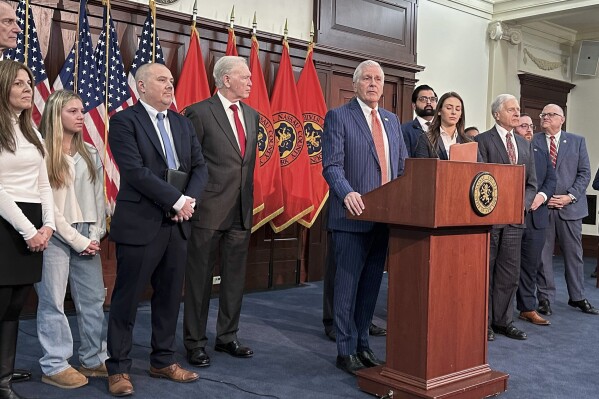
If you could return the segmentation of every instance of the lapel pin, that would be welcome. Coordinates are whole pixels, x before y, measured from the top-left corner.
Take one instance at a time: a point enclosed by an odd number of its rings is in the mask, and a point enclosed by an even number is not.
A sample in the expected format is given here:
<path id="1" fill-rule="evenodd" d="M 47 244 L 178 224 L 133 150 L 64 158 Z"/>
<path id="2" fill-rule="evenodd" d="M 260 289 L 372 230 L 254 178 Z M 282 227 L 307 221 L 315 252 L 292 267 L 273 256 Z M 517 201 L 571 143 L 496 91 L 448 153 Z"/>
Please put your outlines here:
<path id="1" fill-rule="evenodd" d="M 388 120 L 389 119 L 385 117 L 384 120 L 385 121 L 387 122 Z"/>

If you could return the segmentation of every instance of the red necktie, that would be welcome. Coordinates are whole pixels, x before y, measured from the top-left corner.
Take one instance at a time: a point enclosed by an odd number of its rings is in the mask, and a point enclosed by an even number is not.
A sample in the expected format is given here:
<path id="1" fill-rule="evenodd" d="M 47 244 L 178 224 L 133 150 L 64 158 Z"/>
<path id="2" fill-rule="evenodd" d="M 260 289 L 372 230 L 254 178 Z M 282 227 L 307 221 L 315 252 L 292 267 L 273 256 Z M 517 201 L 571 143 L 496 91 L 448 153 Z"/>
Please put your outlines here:
<path id="1" fill-rule="evenodd" d="M 381 184 L 385 184 L 389 181 L 387 163 L 385 153 L 384 145 L 383 132 L 382 127 L 378 118 L 377 111 L 373 109 L 371 110 L 372 126 L 371 130 L 376 151 L 378 157 L 381 170 Z"/>
<path id="2" fill-rule="evenodd" d="M 512 135 L 509 131 L 506 135 L 506 146 L 509 160 L 512 165 L 516 164 L 516 156 L 515 149 L 513 143 L 511 139 Z"/>
<path id="3" fill-rule="evenodd" d="M 238 115 L 238 106 L 235 104 L 231 104 L 230 108 L 233 112 L 234 120 L 237 132 L 239 142 L 240 150 L 242 158 L 244 157 L 246 146 L 246 138 L 244 129 L 240 119 Z"/>
<path id="4" fill-rule="evenodd" d="M 554 136 L 550 136 L 550 159 L 552 164 L 554 168 L 556 167 L 557 153 L 557 148 Z"/>

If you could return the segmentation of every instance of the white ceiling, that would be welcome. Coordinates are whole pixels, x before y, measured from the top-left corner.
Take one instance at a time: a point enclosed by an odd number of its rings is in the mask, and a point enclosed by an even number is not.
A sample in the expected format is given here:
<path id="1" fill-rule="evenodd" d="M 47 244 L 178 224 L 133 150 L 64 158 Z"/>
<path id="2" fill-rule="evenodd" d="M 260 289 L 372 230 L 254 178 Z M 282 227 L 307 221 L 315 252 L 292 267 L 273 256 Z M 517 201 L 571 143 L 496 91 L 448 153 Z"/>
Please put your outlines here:
<path id="1" fill-rule="evenodd" d="M 564 27 L 575 32 L 579 35 L 583 35 L 587 33 L 597 32 L 599 35 L 599 5 L 595 6 L 580 8 L 570 11 L 562 11 L 558 13 L 533 16 L 516 20 L 517 24 L 525 24 L 531 22 L 547 22 Z"/>

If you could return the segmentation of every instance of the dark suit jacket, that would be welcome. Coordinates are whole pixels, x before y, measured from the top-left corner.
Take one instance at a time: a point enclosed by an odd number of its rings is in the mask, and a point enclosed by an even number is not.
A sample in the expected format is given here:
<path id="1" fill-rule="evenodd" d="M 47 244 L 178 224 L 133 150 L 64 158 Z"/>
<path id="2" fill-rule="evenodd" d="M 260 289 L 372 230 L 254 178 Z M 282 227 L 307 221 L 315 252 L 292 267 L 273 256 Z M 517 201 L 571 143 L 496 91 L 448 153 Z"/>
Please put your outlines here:
<path id="1" fill-rule="evenodd" d="M 243 159 L 233 130 L 227 117 L 224 107 L 217 94 L 210 98 L 187 107 L 185 114 L 191 121 L 197 134 L 208 168 L 208 183 L 194 214 L 194 222 L 198 216 L 198 227 L 215 230 L 225 230 L 231 228 L 236 212 L 240 211 L 236 204 L 237 197 L 241 191 L 241 209 L 244 228 L 250 229 L 252 225 L 253 195 L 253 179 L 256 157 L 257 135 L 259 124 L 259 114 L 245 103 L 240 102 L 240 107 L 244 118 L 246 133 L 246 151 Z"/>
<path id="2" fill-rule="evenodd" d="M 535 161 L 535 165 L 537 180 L 539 187 L 538 191 L 547 195 L 548 201 L 555 193 L 557 178 L 555 172 L 550 160 L 548 151 L 546 146 L 541 147 L 533 143 L 533 150 Z M 532 212 L 532 223 L 534 228 L 539 229 L 546 228 L 548 224 L 548 214 L 547 201 L 536 210 Z"/>
<path id="3" fill-rule="evenodd" d="M 416 118 L 414 120 L 405 123 L 401 125 L 401 129 L 403 137 L 408 154 L 409 157 L 415 157 L 416 149 L 419 137 L 425 132 Z"/>
<path id="4" fill-rule="evenodd" d="M 329 204 L 329 229 L 353 232 L 366 232 L 372 229 L 374 223 L 347 219 L 343 201 L 346 195 L 353 191 L 363 194 L 371 191 L 380 186 L 381 178 L 381 169 L 370 129 L 358 101 L 354 98 L 348 103 L 326 113 L 323 137 L 323 175 L 330 187 Z M 378 110 L 388 138 L 391 169 L 390 179 L 393 179 L 403 174 L 405 159 L 407 155 L 405 144 L 402 139 L 399 120 L 396 115 L 379 107 Z"/>
<path id="5" fill-rule="evenodd" d="M 189 181 L 184 194 L 180 192 L 164 180 L 167 164 L 158 135 L 149 115 L 142 104 L 138 103 L 114 115 L 110 120 L 109 144 L 120 173 L 120 189 L 116 199 L 116 208 L 111 222 L 110 237 L 118 243 L 133 245 L 145 245 L 154 238 L 164 220 L 165 216 L 182 194 L 199 199 L 207 180 L 207 168 L 197 139 L 192 126 L 188 119 L 170 110 L 167 111 L 174 144 L 180 164 L 179 170 L 189 173 Z M 182 222 L 182 231 L 185 237 L 189 236 L 191 225 L 187 222 Z"/>
<path id="6" fill-rule="evenodd" d="M 532 148 L 532 144 L 516 134 L 513 136 L 516 141 L 518 156 L 517 164 L 521 165 L 525 165 L 525 201 L 523 205 L 525 210 L 528 211 L 538 191 L 534 157 Z M 510 164 L 506 148 L 495 126 L 493 128 L 476 136 L 475 139 L 479 144 L 479 150 L 484 162 L 489 163 L 506 164 Z M 519 225 L 519 227 L 524 227 L 524 225 Z"/>
<path id="7" fill-rule="evenodd" d="M 584 137 L 563 131 L 561 131 L 558 153 L 555 170 L 557 178 L 557 183 L 555 193 L 557 195 L 564 195 L 570 193 L 577 199 L 577 202 L 566 206 L 559 211 L 558 215 L 563 220 L 576 220 L 584 218 L 588 215 L 588 207 L 586 199 L 586 189 L 590 183 L 591 175 L 589 158 Z M 549 153 L 547 142 L 545 134 L 537 134 L 533 136 L 533 142 L 537 147 L 542 148 Z"/>
<path id="8" fill-rule="evenodd" d="M 426 133 L 422 133 L 418 139 L 415 152 L 413 155 L 414 158 L 438 158 L 442 160 L 449 160 L 449 158 L 442 139 L 439 139 L 437 145 L 437 151 L 434 151 L 431 144 L 428 139 Z M 456 139 L 457 144 L 462 144 L 465 142 L 459 134 Z M 482 157 L 479 150 L 477 156 L 477 162 L 483 162 Z"/>

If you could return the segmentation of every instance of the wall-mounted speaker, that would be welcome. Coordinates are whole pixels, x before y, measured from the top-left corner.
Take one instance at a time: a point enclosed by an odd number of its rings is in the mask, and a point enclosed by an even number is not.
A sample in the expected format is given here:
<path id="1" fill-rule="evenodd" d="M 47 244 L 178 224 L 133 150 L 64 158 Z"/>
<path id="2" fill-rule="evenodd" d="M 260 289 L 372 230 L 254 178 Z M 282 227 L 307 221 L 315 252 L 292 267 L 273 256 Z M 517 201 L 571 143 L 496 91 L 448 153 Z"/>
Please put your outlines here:
<path id="1" fill-rule="evenodd" d="M 599 41 L 594 41 L 582 40 L 579 55 L 575 72 L 575 74 L 580 75 L 596 76 L 599 63 Z"/>

